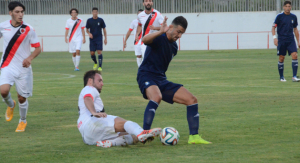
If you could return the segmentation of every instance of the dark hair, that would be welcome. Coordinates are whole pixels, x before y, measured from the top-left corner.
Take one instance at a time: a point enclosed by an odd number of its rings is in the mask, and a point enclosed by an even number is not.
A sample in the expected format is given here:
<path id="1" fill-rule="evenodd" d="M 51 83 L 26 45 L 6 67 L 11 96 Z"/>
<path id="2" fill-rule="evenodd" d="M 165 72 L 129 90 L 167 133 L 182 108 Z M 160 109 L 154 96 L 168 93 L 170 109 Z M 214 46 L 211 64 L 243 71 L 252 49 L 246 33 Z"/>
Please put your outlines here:
<path id="1" fill-rule="evenodd" d="M 285 1 L 284 3 L 284 7 L 286 4 L 290 4 L 291 6 L 291 1 Z"/>
<path id="2" fill-rule="evenodd" d="M 72 11 L 75 10 L 77 14 L 79 13 L 77 9 L 76 8 L 72 8 L 69 12 L 71 16 Z"/>
<path id="3" fill-rule="evenodd" d="M 97 70 L 89 70 L 91 71 L 87 71 L 84 75 L 84 86 L 86 86 L 88 81 L 91 77 L 92 80 L 93 78 L 94 80 L 95 74 L 100 74 L 101 76 L 101 72 Z"/>
<path id="4" fill-rule="evenodd" d="M 142 0 L 143 2 L 145 1 L 143 0 Z M 153 3 L 153 0 L 152 1 Z"/>
<path id="5" fill-rule="evenodd" d="M 24 12 L 25 10 L 25 6 L 21 3 L 17 1 L 13 1 L 9 3 L 8 6 L 9 11 L 13 11 L 17 6 L 18 8 L 18 6 L 23 8 Z"/>
<path id="6" fill-rule="evenodd" d="M 93 7 L 92 10 L 93 12 L 93 10 L 97 10 L 98 12 L 98 8 L 97 7 Z"/>
<path id="7" fill-rule="evenodd" d="M 145 11 L 143 9 L 139 9 L 137 13 Z"/>
<path id="8" fill-rule="evenodd" d="M 179 16 L 175 18 L 172 22 L 172 24 L 176 26 L 180 25 L 181 26 L 185 29 L 187 28 L 188 24 L 187 20 L 182 16 Z"/>

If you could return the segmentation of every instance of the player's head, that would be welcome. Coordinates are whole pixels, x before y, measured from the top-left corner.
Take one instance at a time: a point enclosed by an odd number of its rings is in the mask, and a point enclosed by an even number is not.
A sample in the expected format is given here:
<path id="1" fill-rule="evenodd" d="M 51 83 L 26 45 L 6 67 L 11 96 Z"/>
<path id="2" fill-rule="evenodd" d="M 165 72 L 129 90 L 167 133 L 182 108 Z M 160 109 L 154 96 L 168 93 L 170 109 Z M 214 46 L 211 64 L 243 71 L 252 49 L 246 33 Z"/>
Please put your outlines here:
<path id="1" fill-rule="evenodd" d="M 92 10 L 93 17 L 98 17 L 98 8 L 97 7 L 93 7 Z"/>
<path id="2" fill-rule="evenodd" d="M 10 16 L 11 14 L 12 20 L 13 20 L 17 22 L 18 23 L 22 23 L 25 10 L 25 6 L 21 3 L 17 1 L 13 1 L 11 2 L 10 2 L 8 6 L 9 12 Z"/>
<path id="3" fill-rule="evenodd" d="M 89 70 L 91 71 L 87 71 L 84 76 L 84 86 L 91 86 L 95 87 L 98 91 L 100 93 L 102 89 L 103 83 L 103 81 L 102 76 L 100 71 L 96 70 Z"/>
<path id="4" fill-rule="evenodd" d="M 169 26 L 169 30 L 167 32 L 168 37 L 170 41 L 177 41 L 180 37 L 181 39 L 182 34 L 185 33 L 185 32 L 187 28 L 188 24 L 187 20 L 182 16 L 179 16 L 177 17 L 173 20 L 171 25 Z"/>
<path id="5" fill-rule="evenodd" d="M 153 5 L 153 0 L 143 0 L 143 5 L 144 5 L 146 10 L 151 10 Z"/>
<path id="6" fill-rule="evenodd" d="M 291 1 L 285 1 L 284 4 L 283 8 L 285 13 L 290 13 L 291 9 Z"/>
<path id="7" fill-rule="evenodd" d="M 137 13 L 137 15 L 141 13 L 142 12 L 144 11 L 141 9 L 139 9 Z"/>
<path id="8" fill-rule="evenodd" d="M 78 13 L 79 13 L 78 10 L 79 9 L 73 8 L 69 11 L 69 12 L 72 17 L 77 17 Z"/>

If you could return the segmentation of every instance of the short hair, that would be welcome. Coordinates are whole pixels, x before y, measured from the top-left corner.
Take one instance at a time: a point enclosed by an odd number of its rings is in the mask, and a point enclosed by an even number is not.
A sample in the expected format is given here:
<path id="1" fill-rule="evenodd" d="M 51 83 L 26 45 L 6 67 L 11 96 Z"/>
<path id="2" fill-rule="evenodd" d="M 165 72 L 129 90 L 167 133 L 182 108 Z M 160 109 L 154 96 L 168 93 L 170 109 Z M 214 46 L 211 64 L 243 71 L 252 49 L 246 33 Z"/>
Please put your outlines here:
<path id="1" fill-rule="evenodd" d="M 77 15 L 79 13 L 77 9 L 76 8 L 72 8 L 69 12 L 70 14 L 70 16 L 73 10 L 76 11 Z"/>
<path id="2" fill-rule="evenodd" d="M 97 10 L 98 12 L 98 8 L 97 7 L 93 7 L 92 10 L 93 12 L 93 10 Z"/>
<path id="3" fill-rule="evenodd" d="M 145 11 L 143 9 L 139 9 L 137 12 L 137 13 Z"/>
<path id="4" fill-rule="evenodd" d="M 100 74 L 101 76 L 101 72 L 97 70 L 89 70 L 91 71 L 87 71 L 84 75 L 84 79 L 83 77 L 84 81 L 84 86 L 86 86 L 88 81 L 90 78 L 93 79 L 94 79 L 94 78 L 96 74 Z"/>
<path id="5" fill-rule="evenodd" d="M 286 4 L 290 4 L 291 6 L 291 1 L 288 0 L 284 2 L 284 7 Z"/>
<path id="6" fill-rule="evenodd" d="M 185 29 L 187 28 L 188 24 L 187 20 L 182 16 L 179 16 L 175 18 L 172 22 L 172 24 L 176 26 L 180 25 L 181 26 Z"/>
<path id="7" fill-rule="evenodd" d="M 141 0 L 144 2 L 146 0 Z M 152 1 L 153 3 L 153 0 Z"/>
<path id="8" fill-rule="evenodd" d="M 9 3 L 8 6 L 9 11 L 13 11 L 17 6 L 18 8 L 18 6 L 23 8 L 24 12 L 25 10 L 25 6 L 21 3 L 17 1 L 13 1 Z"/>

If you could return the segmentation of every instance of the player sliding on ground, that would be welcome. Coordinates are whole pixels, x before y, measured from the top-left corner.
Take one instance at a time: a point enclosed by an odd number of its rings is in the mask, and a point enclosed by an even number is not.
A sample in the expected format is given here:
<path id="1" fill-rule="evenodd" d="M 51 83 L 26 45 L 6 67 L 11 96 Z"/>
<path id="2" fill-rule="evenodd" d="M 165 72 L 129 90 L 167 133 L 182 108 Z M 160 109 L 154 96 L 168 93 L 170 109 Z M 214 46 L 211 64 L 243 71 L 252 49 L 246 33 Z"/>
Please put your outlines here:
<path id="1" fill-rule="evenodd" d="M 167 18 L 165 17 L 162 25 L 159 32 L 152 33 L 144 36 L 142 40 L 147 46 L 144 59 L 138 71 L 137 79 L 141 93 L 142 93 L 144 98 L 150 100 L 146 108 L 144 115 L 144 123 L 143 128 L 146 130 L 150 129 L 153 120 L 155 115 L 156 110 L 161 101 L 162 100 L 171 104 L 175 103 L 174 102 L 186 105 L 187 107 L 187 117 L 190 133 L 188 144 L 208 144 L 212 143 L 201 138 L 198 133 L 199 125 L 199 120 L 198 105 L 197 98 L 193 95 L 186 89 L 180 84 L 173 83 L 167 80 L 167 78 L 165 74 L 172 59 L 177 53 L 178 48 L 176 40 L 179 39 L 186 30 L 188 24 L 186 19 L 181 16 L 175 18 L 170 26 L 167 26 Z"/>
<path id="2" fill-rule="evenodd" d="M 103 85 L 103 80 L 101 75 L 99 71 L 95 70 L 92 70 L 85 73 L 84 78 L 84 87 L 81 92 L 79 96 L 78 105 L 79 113 L 79 117 L 77 122 L 78 128 L 82 136 L 84 143 L 91 145 L 95 145 L 107 148 L 113 146 L 119 146 L 130 145 L 139 142 L 145 143 L 146 141 L 153 140 L 153 137 L 159 135 L 161 131 L 161 128 L 156 128 L 149 130 L 143 130 L 137 123 L 130 121 L 125 120 L 119 117 L 111 115 L 107 115 L 104 110 L 104 106 L 102 101 L 100 97 L 101 90 Z"/>

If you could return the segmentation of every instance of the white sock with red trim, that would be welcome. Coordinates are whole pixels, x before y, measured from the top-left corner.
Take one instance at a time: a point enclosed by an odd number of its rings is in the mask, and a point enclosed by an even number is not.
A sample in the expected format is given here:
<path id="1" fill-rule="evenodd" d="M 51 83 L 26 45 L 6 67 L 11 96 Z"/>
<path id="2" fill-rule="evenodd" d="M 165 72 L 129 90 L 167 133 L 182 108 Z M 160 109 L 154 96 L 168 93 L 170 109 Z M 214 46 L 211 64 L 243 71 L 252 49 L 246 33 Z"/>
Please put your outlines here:
<path id="1" fill-rule="evenodd" d="M 80 60 L 80 56 L 76 56 L 76 62 L 75 67 L 77 68 L 79 66 Z"/>
<path id="2" fill-rule="evenodd" d="M 76 57 L 74 57 L 72 56 L 73 63 L 76 68 Z"/>

